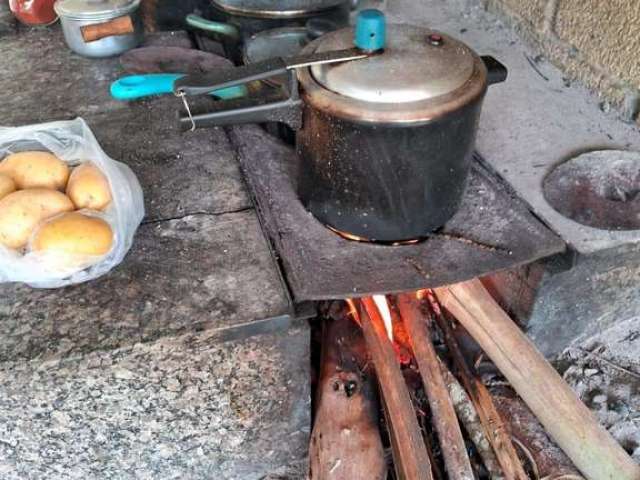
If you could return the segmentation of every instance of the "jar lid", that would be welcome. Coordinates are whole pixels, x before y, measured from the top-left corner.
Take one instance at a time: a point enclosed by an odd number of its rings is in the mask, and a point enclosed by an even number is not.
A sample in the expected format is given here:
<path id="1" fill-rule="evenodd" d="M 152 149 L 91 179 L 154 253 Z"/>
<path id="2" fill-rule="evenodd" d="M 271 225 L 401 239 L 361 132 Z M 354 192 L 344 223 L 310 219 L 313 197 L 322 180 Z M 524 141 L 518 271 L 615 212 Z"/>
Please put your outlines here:
<path id="1" fill-rule="evenodd" d="M 54 5 L 55 11 L 60 17 L 64 17 L 78 19 L 103 19 L 114 18 L 129 13 L 138 8 L 141 0 L 58 0 Z"/>
<path id="2" fill-rule="evenodd" d="M 477 56 L 469 47 L 457 40 L 440 32 L 416 26 L 392 24 L 387 26 L 386 44 L 383 52 L 362 60 L 333 64 L 319 64 L 311 67 L 311 73 L 314 79 L 325 88 L 345 97 L 372 103 L 403 104 L 424 101 L 447 95 L 464 85 L 473 76 Z M 326 35 L 317 43 L 316 52 L 339 50 L 353 47 L 354 29 L 343 29 Z"/>

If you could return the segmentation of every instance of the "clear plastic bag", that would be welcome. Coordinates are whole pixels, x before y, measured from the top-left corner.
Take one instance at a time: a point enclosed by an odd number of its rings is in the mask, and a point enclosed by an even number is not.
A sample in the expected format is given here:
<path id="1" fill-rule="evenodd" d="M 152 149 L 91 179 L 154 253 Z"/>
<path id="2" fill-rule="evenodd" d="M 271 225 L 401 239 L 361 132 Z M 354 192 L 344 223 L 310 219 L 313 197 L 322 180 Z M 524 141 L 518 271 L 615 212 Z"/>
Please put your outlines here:
<path id="1" fill-rule="evenodd" d="M 106 273 L 121 262 L 132 245 L 134 235 L 144 216 L 144 207 L 142 189 L 135 175 L 128 166 L 107 156 L 99 145 L 92 132 L 81 118 L 70 121 L 61 121 L 11 128 L 0 127 L 0 159 L 11 153 L 30 150 L 47 150 L 72 166 L 88 161 L 93 162 L 107 178 L 111 187 L 112 201 L 105 211 L 93 214 L 102 218 L 109 223 L 114 233 L 114 241 L 111 251 L 104 256 L 94 259 L 95 263 L 85 268 L 55 266 L 55 262 L 43 261 L 42 255 L 31 252 L 23 254 L 0 245 L 0 282 L 23 282 L 37 288 L 56 288 L 92 280 Z"/>

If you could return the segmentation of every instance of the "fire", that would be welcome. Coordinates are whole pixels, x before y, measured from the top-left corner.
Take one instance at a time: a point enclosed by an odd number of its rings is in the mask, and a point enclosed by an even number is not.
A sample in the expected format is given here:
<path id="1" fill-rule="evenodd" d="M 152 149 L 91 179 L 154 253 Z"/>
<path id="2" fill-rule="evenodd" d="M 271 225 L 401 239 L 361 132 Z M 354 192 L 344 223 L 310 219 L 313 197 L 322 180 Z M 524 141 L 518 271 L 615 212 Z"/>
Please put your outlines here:
<path id="1" fill-rule="evenodd" d="M 363 237 L 358 236 L 350 233 L 341 231 L 329 225 L 326 225 L 326 227 L 335 233 L 344 238 L 348 240 L 362 242 L 368 242 L 369 240 Z"/>
<path id="2" fill-rule="evenodd" d="M 390 340 L 393 341 L 393 327 L 391 313 L 385 295 L 373 295 L 372 297 L 384 323 L 385 329 Z M 349 314 L 359 325 L 361 323 L 355 299 L 345 299 L 346 302 L 349 308 Z"/>
<path id="3" fill-rule="evenodd" d="M 393 327 L 390 309 L 386 297 L 383 295 L 373 295 L 373 299 L 382 317 L 387 334 L 391 342 L 393 342 Z"/>

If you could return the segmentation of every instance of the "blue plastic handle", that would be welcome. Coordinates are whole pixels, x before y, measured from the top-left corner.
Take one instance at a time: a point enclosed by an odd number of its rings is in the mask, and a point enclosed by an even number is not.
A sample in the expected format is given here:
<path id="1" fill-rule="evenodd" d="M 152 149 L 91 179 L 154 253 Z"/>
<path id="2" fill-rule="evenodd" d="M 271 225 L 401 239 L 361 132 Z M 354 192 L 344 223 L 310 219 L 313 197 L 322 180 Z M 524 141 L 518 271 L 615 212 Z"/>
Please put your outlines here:
<path id="1" fill-rule="evenodd" d="M 386 38 L 386 21 L 384 13 L 376 9 L 366 9 L 358 13 L 356 20 L 354 43 L 357 48 L 367 51 L 377 51 L 385 48 Z"/>
<path id="2" fill-rule="evenodd" d="M 155 73 L 157 74 L 151 74 L 133 75 L 122 77 L 111 84 L 110 91 L 113 98 L 124 101 L 133 100 L 154 95 L 173 93 L 173 85 L 174 81 L 186 75 L 183 74 Z M 231 99 L 243 97 L 247 95 L 247 88 L 243 85 L 216 90 L 210 94 L 221 99 Z"/>

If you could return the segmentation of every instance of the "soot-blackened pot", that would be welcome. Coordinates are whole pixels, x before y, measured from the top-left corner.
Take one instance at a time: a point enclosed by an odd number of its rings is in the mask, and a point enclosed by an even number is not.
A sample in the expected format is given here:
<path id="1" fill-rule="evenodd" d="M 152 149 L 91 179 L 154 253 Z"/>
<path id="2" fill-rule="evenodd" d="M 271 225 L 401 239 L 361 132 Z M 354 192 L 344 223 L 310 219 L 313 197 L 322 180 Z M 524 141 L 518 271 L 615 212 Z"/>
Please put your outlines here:
<path id="1" fill-rule="evenodd" d="M 268 74 L 290 72 L 289 97 L 270 102 L 242 101 L 219 106 L 217 111 L 184 119 L 185 125 L 198 126 L 281 120 L 297 130 L 296 142 L 301 164 L 297 191 L 303 204 L 320 222 L 337 230 L 368 241 L 397 242 L 424 237 L 445 224 L 459 207 L 467 182 L 482 103 L 488 85 L 506 80 L 506 68 L 490 57 L 480 57 L 464 44 L 442 33 L 425 28 L 407 25 L 389 25 L 386 31 L 378 26 L 361 26 L 359 21 L 355 34 L 357 48 L 353 50 L 354 30 L 348 28 L 329 33 L 309 44 L 300 57 L 274 60 L 219 77 L 210 86 L 218 88 L 261 78 Z M 203 93 L 202 80 L 184 79 L 175 89 L 178 94 Z M 361 48 L 368 35 L 378 36 L 376 49 Z M 372 34 L 361 35 L 369 27 Z"/>

